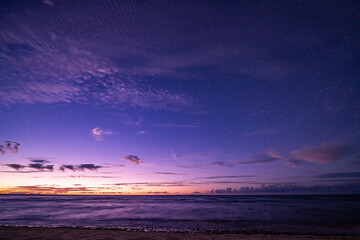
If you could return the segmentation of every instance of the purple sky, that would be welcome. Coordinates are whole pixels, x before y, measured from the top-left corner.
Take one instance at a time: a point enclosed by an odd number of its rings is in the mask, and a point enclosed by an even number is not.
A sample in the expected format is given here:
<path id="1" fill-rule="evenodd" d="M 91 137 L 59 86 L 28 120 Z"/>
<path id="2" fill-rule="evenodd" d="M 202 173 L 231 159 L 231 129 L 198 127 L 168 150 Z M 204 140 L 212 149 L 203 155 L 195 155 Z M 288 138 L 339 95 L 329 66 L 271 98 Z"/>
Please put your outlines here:
<path id="1" fill-rule="evenodd" d="M 360 131 L 359 18 L 360 4 L 355 1 L 186 1 L 43 1 L 0 1 L 0 193 L 122 194 L 246 194 L 311 193 L 360 193 Z"/>

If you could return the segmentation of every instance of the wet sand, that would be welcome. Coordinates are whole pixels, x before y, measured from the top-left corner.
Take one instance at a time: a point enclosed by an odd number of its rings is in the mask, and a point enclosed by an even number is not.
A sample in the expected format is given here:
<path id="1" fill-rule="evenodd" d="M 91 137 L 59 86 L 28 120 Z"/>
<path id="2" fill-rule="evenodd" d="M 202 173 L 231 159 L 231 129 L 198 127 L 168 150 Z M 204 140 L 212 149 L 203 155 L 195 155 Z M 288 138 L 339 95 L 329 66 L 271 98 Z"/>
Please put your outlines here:
<path id="1" fill-rule="evenodd" d="M 247 240 L 264 239 L 272 240 L 279 239 L 283 240 L 288 239 L 298 239 L 296 240 L 305 239 L 303 240 L 316 239 L 360 239 L 360 237 L 352 236 L 333 236 L 311 235 L 300 235 L 252 234 L 212 234 L 190 233 L 176 233 L 154 232 L 133 232 L 118 230 L 86 229 L 55 228 L 23 227 L 0 227 L 0 239 L 3 240 L 46 240 L 78 240 L 82 239 L 93 240 L 118 240 L 122 239 L 137 240 L 179 240 L 183 239 L 192 240 L 222 240 L 243 239 Z"/>

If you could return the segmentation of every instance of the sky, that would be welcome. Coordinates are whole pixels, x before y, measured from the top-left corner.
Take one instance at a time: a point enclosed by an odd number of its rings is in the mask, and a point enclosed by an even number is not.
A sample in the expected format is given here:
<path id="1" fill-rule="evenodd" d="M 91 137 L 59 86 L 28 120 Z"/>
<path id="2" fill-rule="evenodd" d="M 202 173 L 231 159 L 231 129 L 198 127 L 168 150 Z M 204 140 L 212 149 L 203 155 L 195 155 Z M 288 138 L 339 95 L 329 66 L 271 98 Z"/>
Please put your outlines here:
<path id="1" fill-rule="evenodd" d="M 60 0 L 26 1 L 0 0 L 0 193 L 55 194 L 315 194 L 360 193 L 360 34 L 360 5 L 358 1 L 181 1 L 85 1 Z"/>

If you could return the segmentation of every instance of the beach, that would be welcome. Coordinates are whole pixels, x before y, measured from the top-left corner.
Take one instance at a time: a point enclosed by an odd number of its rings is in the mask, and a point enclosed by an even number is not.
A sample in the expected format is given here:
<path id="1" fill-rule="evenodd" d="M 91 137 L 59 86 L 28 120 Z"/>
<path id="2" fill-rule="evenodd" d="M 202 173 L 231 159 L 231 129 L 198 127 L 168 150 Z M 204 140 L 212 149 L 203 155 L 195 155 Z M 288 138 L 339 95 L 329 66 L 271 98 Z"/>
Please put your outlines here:
<path id="1" fill-rule="evenodd" d="M 0 239 L 3 240 L 46 240 L 77 240 L 81 239 L 94 240 L 116 240 L 120 239 L 139 240 L 153 239 L 160 240 L 178 240 L 182 239 L 195 240 L 195 239 L 204 240 L 247 239 L 245 240 L 266 239 L 273 240 L 274 239 L 302 239 L 306 240 L 311 239 L 360 239 L 360 237 L 356 236 L 321 235 L 314 235 L 270 234 L 215 234 L 191 233 L 142 232 L 104 229 L 90 229 L 68 228 L 56 228 L 34 227 L 7 227 L 0 227 Z"/>

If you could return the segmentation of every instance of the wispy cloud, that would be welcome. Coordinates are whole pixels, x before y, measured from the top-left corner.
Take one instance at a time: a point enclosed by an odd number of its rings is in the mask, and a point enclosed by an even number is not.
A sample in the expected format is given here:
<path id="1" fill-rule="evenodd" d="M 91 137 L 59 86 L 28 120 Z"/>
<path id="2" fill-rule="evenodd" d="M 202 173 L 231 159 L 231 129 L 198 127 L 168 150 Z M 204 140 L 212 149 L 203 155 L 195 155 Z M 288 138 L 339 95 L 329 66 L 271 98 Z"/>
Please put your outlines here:
<path id="1" fill-rule="evenodd" d="M 197 128 L 201 127 L 199 125 L 185 124 L 166 123 L 159 123 L 157 124 L 152 124 L 153 127 L 166 128 Z"/>
<path id="2" fill-rule="evenodd" d="M 11 21 L 19 23 L 19 30 L 4 29 L 0 43 L 1 48 L 6 50 L 0 54 L 3 84 L 0 93 L 0 105 L 10 105 L 16 103 L 25 103 L 29 104 L 40 103 L 76 103 L 101 105 L 112 108 L 138 107 L 149 109 L 164 109 L 173 111 L 188 110 L 194 107 L 195 101 L 192 97 L 180 92 L 176 92 L 158 88 L 142 82 L 138 74 L 132 74 L 117 66 L 115 62 L 100 57 L 89 49 L 89 43 L 81 42 L 64 35 L 50 32 L 35 26 L 31 27 L 15 18 Z"/>
<path id="3" fill-rule="evenodd" d="M 337 173 L 332 173 L 324 174 L 316 176 L 318 178 L 360 178 L 360 172 L 339 172 Z"/>
<path id="4" fill-rule="evenodd" d="M 299 149 L 292 151 L 290 154 L 291 157 L 297 159 L 304 160 L 309 162 L 325 164 L 331 163 L 339 160 L 351 153 L 351 147 L 345 144 L 339 143 L 326 143 L 326 144 Z"/>
<path id="5" fill-rule="evenodd" d="M 270 135 L 278 132 L 274 130 L 257 130 L 255 131 L 247 132 L 243 133 L 243 136 L 250 137 L 254 137 L 266 135 Z"/>
<path id="6" fill-rule="evenodd" d="M 171 152 L 171 157 L 176 160 L 177 160 L 182 157 L 182 155 L 176 154 L 172 151 Z"/>
<path id="7" fill-rule="evenodd" d="M 275 162 L 276 161 L 281 160 L 280 158 L 266 154 L 256 154 L 252 156 L 251 155 L 250 159 L 243 161 L 240 162 L 240 164 L 259 164 Z"/>
<path id="8" fill-rule="evenodd" d="M 144 130 L 140 130 L 142 131 L 139 131 L 135 134 L 142 135 L 149 134 L 149 132 Z"/>
<path id="9" fill-rule="evenodd" d="M 268 151 L 264 153 L 256 154 L 252 155 L 246 160 L 238 162 L 241 164 L 262 164 L 274 162 L 279 161 L 283 161 L 287 165 L 291 167 L 298 167 L 304 162 L 310 162 L 315 163 L 328 164 L 339 160 L 343 158 L 352 153 L 352 149 L 349 145 L 341 143 L 325 143 L 325 144 L 303 148 L 291 151 L 289 154 L 283 155 L 277 153 L 273 151 Z"/>
<path id="10" fill-rule="evenodd" d="M 252 178 L 257 176 L 255 175 L 225 175 L 221 176 L 212 176 L 206 177 L 194 178 L 197 179 L 220 179 L 235 178 Z"/>
<path id="11" fill-rule="evenodd" d="M 247 115 L 247 117 L 259 117 L 266 116 L 270 114 L 269 111 L 262 109 L 259 110 Z"/>
<path id="12" fill-rule="evenodd" d="M 53 1 L 49 0 L 43 0 L 42 2 L 47 5 L 53 7 L 51 6 L 55 6 L 54 5 Z"/>
<path id="13" fill-rule="evenodd" d="M 286 165 L 287 165 L 291 167 L 296 168 L 300 166 L 304 161 L 303 160 L 295 159 L 283 159 Z"/>
<path id="14" fill-rule="evenodd" d="M 279 8 L 268 6 L 270 11 L 278 17 L 271 21 L 256 10 L 259 3 L 248 2 L 243 4 L 248 11 L 238 12 L 239 7 L 225 4 L 226 14 L 214 3 L 206 3 L 206 8 L 210 11 L 203 11 L 192 4 L 183 4 L 181 8 L 160 2 L 150 2 L 143 4 L 132 1 L 124 3 L 114 2 L 110 4 L 106 2 L 94 2 L 91 7 L 86 7 L 86 2 L 68 3 L 67 7 L 63 7 L 65 3 L 57 1 L 43 0 L 48 10 L 55 2 L 57 7 L 51 7 L 51 13 L 36 5 L 27 7 L 26 11 L 6 11 L 5 6 L 1 38 L 0 68 L 3 82 L 0 100 L 1 104 L 26 103 L 37 103 L 74 102 L 90 104 L 95 103 L 117 108 L 134 107 L 174 110 L 193 108 L 196 103 L 192 97 L 173 89 L 160 88 L 146 79 L 158 77 L 189 78 L 198 78 L 199 74 L 194 69 L 212 70 L 227 74 L 234 74 L 257 79 L 287 79 L 300 72 L 313 55 L 297 57 L 296 53 L 308 47 L 323 49 L 323 43 L 313 38 L 315 29 L 321 40 L 337 32 L 336 26 L 320 29 L 315 25 L 308 24 L 309 20 L 303 19 L 309 27 L 302 29 L 301 36 L 292 31 L 283 31 L 279 28 L 265 29 L 269 26 L 277 26 L 279 19 L 286 20 L 288 15 L 279 13 Z M 295 55 L 290 54 L 286 60 L 268 53 L 272 52 L 283 52 L 286 45 Z M 341 55 L 343 51 L 323 51 L 332 60 Z M 232 27 L 251 17 L 258 20 L 249 22 L 240 28 Z M 146 12 L 135 23 L 129 20 L 129 16 L 135 16 L 140 12 Z M 355 34 L 347 34 L 347 38 L 356 42 Z M 353 47 L 344 44 L 344 51 L 349 52 Z M 91 17 L 93 13 L 92 9 L 97 9 L 97 18 Z M 176 38 L 179 28 L 184 30 L 180 37 Z M 265 33 L 271 33 L 268 38 L 258 38 Z M 225 17 L 224 21 L 214 21 L 218 16 Z M 195 22 L 202 28 L 188 27 Z M 115 16 L 109 25 L 107 21 L 109 16 Z M 173 18 L 177 14 L 183 18 Z M 40 23 L 39 19 L 49 19 Z M 293 9 L 288 13 L 294 15 Z M 120 37 L 116 33 L 124 33 Z"/>
<path id="15" fill-rule="evenodd" d="M 142 164 L 144 163 L 138 156 L 134 155 L 125 155 L 127 156 L 123 156 L 122 159 L 126 161 L 129 161 L 135 164 Z"/>

